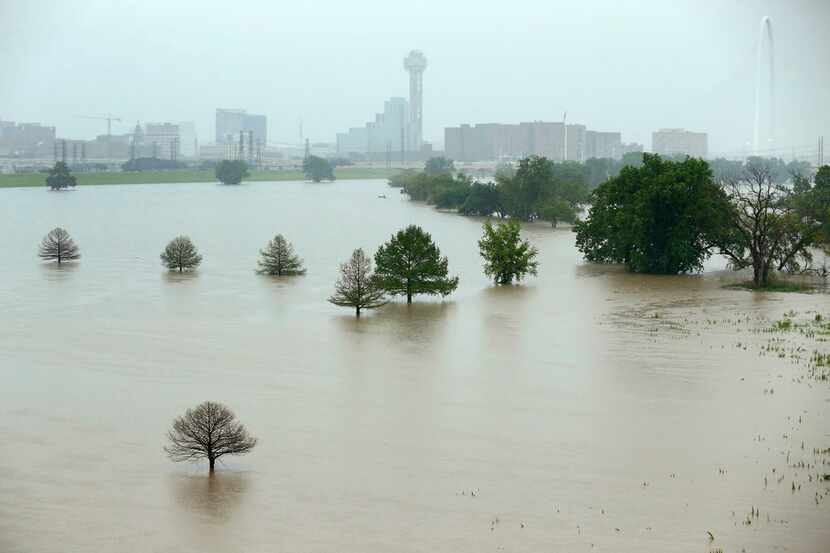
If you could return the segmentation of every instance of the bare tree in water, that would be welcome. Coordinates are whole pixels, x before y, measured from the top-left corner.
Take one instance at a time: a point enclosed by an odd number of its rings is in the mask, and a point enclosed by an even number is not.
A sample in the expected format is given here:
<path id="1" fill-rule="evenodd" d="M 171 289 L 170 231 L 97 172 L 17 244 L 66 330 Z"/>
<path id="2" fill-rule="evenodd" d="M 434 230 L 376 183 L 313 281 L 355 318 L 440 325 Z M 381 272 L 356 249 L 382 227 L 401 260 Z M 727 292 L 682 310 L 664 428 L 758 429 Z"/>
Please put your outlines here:
<path id="1" fill-rule="evenodd" d="M 42 241 L 39 247 L 39 257 L 46 261 L 55 260 L 60 264 L 64 261 L 78 260 L 81 256 L 78 247 L 72 239 L 67 231 L 62 228 L 58 227 L 49 232 Z"/>
<path id="2" fill-rule="evenodd" d="M 192 409 L 188 409 L 184 415 L 175 419 L 172 428 L 168 433 L 169 445 L 164 448 L 170 459 L 177 462 L 208 459 L 210 472 L 214 472 L 216 460 L 225 455 L 241 455 L 250 452 L 257 443 L 256 438 L 250 436 L 244 426 L 236 420 L 235 414 L 224 405 L 213 402 L 205 402 Z"/>
<path id="3" fill-rule="evenodd" d="M 384 291 L 378 287 L 372 273 L 372 262 L 362 249 L 356 249 L 349 260 L 341 266 L 341 276 L 335 285 L 335 292 L 328 301 L 339 306 L 354 307 L 358 318 L 362 309 L 376 308 L 385 304 Z"/>

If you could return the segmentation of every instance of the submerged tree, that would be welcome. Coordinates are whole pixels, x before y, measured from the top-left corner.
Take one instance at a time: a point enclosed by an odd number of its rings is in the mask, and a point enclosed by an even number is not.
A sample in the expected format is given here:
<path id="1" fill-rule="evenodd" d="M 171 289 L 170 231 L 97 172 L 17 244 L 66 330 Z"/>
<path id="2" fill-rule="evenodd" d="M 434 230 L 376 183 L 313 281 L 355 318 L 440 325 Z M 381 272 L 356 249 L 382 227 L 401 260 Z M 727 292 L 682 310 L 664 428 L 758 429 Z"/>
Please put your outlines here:
<path id="1" fill-rule="evenodd" d="M 360 316 L 361 310 L 375 308 L 385 304 L 384 291 L 378 287 L 372 274 L 372 262 L 362 249 L 355 249 L 349 261 L 341 265 L 341 275 L 335 286 L 335 292 L 328 301 L 339 306 L 355 307 L 356 316 Z"/>
<path id="2" fill-rule="evenodd" d="M 644 154 L 642 167 L 627 166 L 593 192 L 588 217 L 575 225 L 577 247 L 588 261 L 604 263 L 624 263 L 631 271 L 661 274 L 673 274 L 701 270 L 705 260 L 710 256 L 729 222 L 730 206 L 726 195 L 720 186 L 713 181 L 711 171 L 704 160 L 690 158 L 680 162 L 665 160 L 658 155 Z"/>
<path id="3" fill-rule="evenodd" d="M 241 455 L 250 452 L 257 443 L 256 438 L 250 436 L 244 426 L 236 420 L 235 414 L 227 407 L 219 403 L 205 402 L 192 409 L 188 409 L 184 415 L 175 419 L 172 428 L 168 433 L 169 444 L 164 448 L 170 459 L 177 462 L 198 460 L 206 458 L 209 463 L 209 470 L 213 474 L 216 460 L 225 455 Z"/>
<path id="4" fill-rule="evenodd" d="M 224 184 L 239 184 L 243 178 L 249 176 L 247 163 L 243 160 L 222 160 L 215 166 L 215 174 L 217 179 Z"/>
<path id="5" fill-rule="evenodd" d="M 726 185 L 733 211 L 731 225 L 719 244 L 721 253 L 726 256 L 735 269 L 753 267 L 753 284 L 757 287 L 768 286 L 772 271 L 783 271 L 796 272 L 808 267 L 812 259 L 810 249 L 821 239 L 821 216 L 812 210 L 818 205 L 813 200 L 814 192 L 798 178 L 794 188 L 776 183 L 773 168 L 763 162 L 748 163 L 741 177 L 730 179 Z"/>
<path id="6" fill-rule="evenodd" d="M 458 277 L 448 277 L 448 261 L 446 257 L 442 257 L 439 248 L 434 244 L 431 235 L 418 226 L 412 225 L 394 234 L 390 240 L 379 248 L 375 256 L 376 276 L 379 286 L 392 295 L 406 295 L 408 304 L 412 302 L 412 295 L 425 294 L 446 296 L 456 289 L 459 281 Z"/>
<path id="7" fill-rule="evenodd" d="M 297 256 L 294 252 L 293 245 L 280 234 L 277 234 L 274 238 L 269 241 L 265 249 L 260 250 L 261 258 L 258 263 L 260 268 L 258 272 L 262 274 L 266 274 L 274 276 L 288 276 L 301 275 L 305 273 L 302 259 Z"/>
<path id="8" fill-rule="evenodd" d="M 510 284 L 515 279 L 520 281 L 528 274 L 537 275 L 538 263 L 535 259 L 538 253 L 537 249 L 526 240 L 520 238 L 520 224 L 514 220 L 498 224 L 495 228 L 489 221 L 485 221 L 483 228 L 485 233 L 479 243 L 480 253 L 484 260 L 484 271 L 487 276 L 493 278 L 496 284 Z"/>
<path id="9" fill-rule="evenodd" d="M 424 173 L 430 176 L 433 176 L 441 174 L 450 174 L 454 172 L 454 164 L 452 160 L 442 156 L 437 157 L 431 157 L 425 162 Z"/>
<path id="10" fill-rule="evenodd" d="M 194 269 L 201 263 L 202 259 L 190 238 L 186 236 L 178 236 L 169 242 L 165 249 L 160 256 L 162 262 L 169 270 L 174 271 L 182 272 L 186 270 Z"/>
<path id="11" fill-rule="evenodd" d="M 49 171 L 46 181 L 46 185 L 52 190 L 60 190 L 76 186 L 76 179 L 70 172 L 66 163 L 62 161 L 58 161 Z"/>
<path id="12" fill-rule="evenodd" d="M 303 161 L 303 169 L 305 177 L 315 182 L 320 182 L 323 180 L 335 180 L 332 164 L 327 159 L 316 156 L 310 155 Z"/>
<path id="13" fill-rule="evenodd" d="M 58 227 L 49 232 L 43 239 L 39 247 L 39 257 L 44 260 L 51 261 L 55 261 L 59 264 L 65 261 L 78 260 L 81 256 L 78 247 L 72 239 L 67 231 L 62 228 Z"/>

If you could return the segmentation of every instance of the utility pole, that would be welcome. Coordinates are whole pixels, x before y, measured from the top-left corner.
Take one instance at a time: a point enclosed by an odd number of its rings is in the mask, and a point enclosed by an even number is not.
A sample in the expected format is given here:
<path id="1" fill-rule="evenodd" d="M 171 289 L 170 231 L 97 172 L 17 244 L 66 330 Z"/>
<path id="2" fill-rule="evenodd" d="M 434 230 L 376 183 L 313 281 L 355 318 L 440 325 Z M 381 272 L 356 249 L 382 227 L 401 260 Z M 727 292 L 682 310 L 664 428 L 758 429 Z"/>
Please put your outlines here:
<path id="1" fill-rule="evenodd" d="M 254 161 L 254 156 L 255 154 L 253 144 L 253 131 L 249 129 L 248 134 L 248 155 L 249 161 L 252 165 Z"/>

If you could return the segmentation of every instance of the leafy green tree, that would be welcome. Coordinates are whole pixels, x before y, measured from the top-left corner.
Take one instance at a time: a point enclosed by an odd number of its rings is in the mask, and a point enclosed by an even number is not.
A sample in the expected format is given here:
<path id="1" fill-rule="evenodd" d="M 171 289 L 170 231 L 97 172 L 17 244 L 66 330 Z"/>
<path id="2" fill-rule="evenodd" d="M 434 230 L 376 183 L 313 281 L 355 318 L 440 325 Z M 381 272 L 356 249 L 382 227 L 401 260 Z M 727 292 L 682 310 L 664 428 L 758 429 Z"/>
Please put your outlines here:
<path id="1" fill-rule="evenodd" d="M 70 172 L 66 162 L 58 161 L 49 171 L 46 181 L 46 185 L 52 190 L 61 190 L 67 188 L 74 188 L 76 185 L 76 179 Z"/>
<path id="2" fill-rule="evenodd" d="M 618 176 L 610 179 L 594 191 L 588 217 L 575 225 L 577 247 L 588 261 L 606 263 L 624 263 L 631 271 L 664 274 L 699 271 L 722 236 L 731 212 L 726 194 L 712 179 L 711 171 L 704 160 L 688 158 L 681 162 L 663 160 L 658 155 L 644 154 L 642 167 L 625 166 Z"/>
<path id="3" fill-rule="evenodd" d="M 310 155 L 303 161 L 303 170 L 306 178 L 315 182 L 320 182 L 324 180 L 333 181 L 335 178 L 332 166 L 327 159 L 312 155 Z"/>
<path id="4" fill-rule="evenodd" d="M 494 214 L 502 217 L 503 209 L 500 193 L 498 187 L 492 183 L 475 182 L 471 185 L 469 193 L 458 211 L 463 215 L 474 216 L 490 216 Z"/>
<path id="5" fill-rule="evenodd" d="M 458 174 L 455 178 L 434 188 L 428 201 L 434 204 L 436 208 L 443 209 L 458 209 L 463 205 L 470 193 L 470 189 L 472 184 L 472 179 L 466 175 Z"/>
<path id="6" fill-rule="evenodd" d="M 425 294 L 446 296 L 456 289 L 459 281 L 458 277 L 448 277 L 448 259 L 441 256 L 439 248 L 434 244 L 431 235 L 418 226 L 412 225 L 394 234 L 388 242 L 380 247 L 375 255 L 376 273 L 375 277 L 379 286 L 391 295 L 406 295 L 408 304 L 412 302 L 412 295 Z"/>
<path id="7" fill-rule="evenodd" d="M 795 186 L 788 186 L 776 183 L 775 172 L 778 166 L 774 163 L 767 164 L 757 159 L 746 165 L 744 176 L 726 183 L 729 199 L 733 207 L 731 224 L 719 243 L 720 252 L 728 258 L 734 269 L 753 268 L 753 285 L 760 288 L 768 286 L 773 271 L 797 272 L 809 266 L 812 260 L 811 248 L 821 240 L 821 227 L 820 214 L 809 186 L 804 190 L 802 182 Z"/>
<path id="8" fill-rule="evenodd" d="M 355 307 L 356 316 L 359 317 L 362 309 L 368 309 L 380 307 L 386 303 L 384 290 L 378 286 L 372 272 L 372 262 L 362 249 L 355 249 L 349 261 L 341 265 L 341 275 L 335 286 L 335 293 L 327 300 L 333 304 L 340 306 Z"/>
<path id="9" fill-rule="evenodd" d="M 538 263 L 535 259 L 539 251 L 526 240 L 520 238 L 520 223 L 515 220 L 509 220 L 494 227 L 489 221 L 485 221 L 483 228 L 484 232 L 482 239 L 478 242 L 481 256 L 484 260 L 484 271 L 487 276 L 494 279 L 496 284 L 511 284 L 513 280 L 521 281 L 528 274 L 537 275 Z"/>
<path id="10" fill-rule="evenodd" d="M 528 222 L 537 216 L 540 203 L 553 180 L 553 163 L 545 157 L 533 156 L 520 160 L 518 168 L 514 177 L 497 176 L 497 182 L 502 190 L 505 206 L 510 216 Z"/>
<path id="11" fill-rule="evenodd" d="M 442 156 L 429 158 L 425 164 L 424 173 L 429 176 L 434 176 L 442 174 L 452 174 L 454 171 L 454 164 L 452 160 Z"/>
<path id="12" fill-rule="evenodd" d="M 421 172 L 414 169 L 406 169 L 389 177 L 388 182 L 389 186 L 396 188 L 404 188 L 416 178 Z"/>
<path id="13" fill-rule="evenodd" d="M 556 228 L 560 222 L 571 223 L 575 222 L 576 216 L 574 208 L 564 199 L 552 199 L 544 204 L 540 211 L 540 218 L 551 223 L 552 227 Z"/>
<path id="14" fill-rule="evenodd" d="M 249 176 L 247 163 L 242 160 L 222 160 L 215 166 L 215 174 L 217 179 L 224 184 L 233 185 L 241 183 L 242 179 Z"/>
<path id="15" fill-rule="evenodd" d="M 293 245 L 281 234 L 277 234 L 274 238 L 270 240 L 264 249 L 260 251 L 261 258 L 258 263 L 259 267 L 258 273 L 276 276 L 290 276 L 301 275 L 305 273 L 302 259 L 294 253 Z"/>
<path id="16" fill-rule="evenodd" d="M 176 271 L 181 272 L 188 270 L 195 269 L 201 263 L 202 259 L 190 238 L 186 236 L 178 236 L 169 242 L 165 249 L 160 256 L 162 263 L 171 271 Z"/>
<path id="17" fill-rule="evenodd" d="M 49 232 L 43 239 L 40 245 L 38 254 L 40 258 L 46 261 L 56 261 L 59 265 L 65 261 L 73 261 L 81 258 L 79 248 L 66 230 L 62 228 L 58 227 Z"/>

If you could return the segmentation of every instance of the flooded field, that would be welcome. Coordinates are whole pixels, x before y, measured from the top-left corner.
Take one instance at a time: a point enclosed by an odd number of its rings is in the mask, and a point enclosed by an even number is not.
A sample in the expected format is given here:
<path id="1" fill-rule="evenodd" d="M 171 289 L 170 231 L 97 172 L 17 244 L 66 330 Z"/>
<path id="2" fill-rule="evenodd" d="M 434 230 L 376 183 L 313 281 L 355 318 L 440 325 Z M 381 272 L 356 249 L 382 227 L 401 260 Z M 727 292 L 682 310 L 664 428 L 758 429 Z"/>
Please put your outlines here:
<path id="1" fill-rule="evenodd" d="M 670 552 L 827 552 L 830 548 L 830 383 L 827 379 L 830 296 L 809 294 L 758 294 L 723 287 L 733 278 L 715 259 L 704 276 L 650 277 L 582 263 L 569 230 L 531 225 L 525 233 L 540 250 L 540 275 L 523 286 L 495 288 L 483 277 L 477 246 L 482 222 L 407 202 L 381 180 L 331 183 L 249 183 L 235 188 L 208 184 L 104 186 L 63 193 L 21 189 L 0 190 L 0 552 L 182 551 L 531 552 L 547 551 Z M 420 299 L 411 307 L 397 301 L 356 320 L 352 311 L 327 304 L 340 264 L 358 246 L 373 251 L 395 231 L 412 222 L 432 233 L 462 284 L 445 302 Z M 260 442 L 249 456 L 223 458 L 215 477 L 208 479 L 206 465 L 173 464 L 161 450 L 172 418 L 205 399 L 225 402 Z M 307 263 L 307 276 L 277 281 L 254 273 L 258 251 L 276 232 L 284 233 Z M 60 268 L 38 262 L 39 239 L 58 224 L 71 232 L 84 256 L 77 265 Z M 188 233 L 205 259 L 193 275 L 168 276 L 157 257 L 169 238 Z"/>

